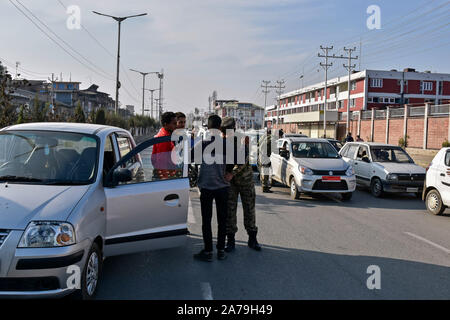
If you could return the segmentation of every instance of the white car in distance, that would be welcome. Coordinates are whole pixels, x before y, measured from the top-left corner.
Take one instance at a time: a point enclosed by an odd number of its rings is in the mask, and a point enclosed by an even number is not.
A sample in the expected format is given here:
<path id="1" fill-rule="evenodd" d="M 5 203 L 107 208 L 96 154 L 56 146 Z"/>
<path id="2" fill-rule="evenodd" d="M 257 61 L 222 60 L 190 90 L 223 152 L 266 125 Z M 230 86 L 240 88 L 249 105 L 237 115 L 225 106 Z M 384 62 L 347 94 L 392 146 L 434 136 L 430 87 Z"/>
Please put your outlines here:
<path id="1" fill-rule="evenodd" d="M 384 192 L 391 193 L 414 193 L 418 196 L 421 196 L 425 177 L 425 169 L 415 164 L 412 159 L 402 147 L 386 144 L 366 142 L 351 142 L 345 144 L 343 148 L 339 152 L 343 159 L 354 168 L 356 175 L 357 185 L 370 188 L 371 193 L 376 197 L 382 196 Z"/>
<path id="2" fill-rule="evenodd" d="M 423 194 L 423 199 L 425 202 L 426 207 L 429 213 L 436 215 L 441 215 L 450 204 L 450 148 L 442 148 L 436 155 L 429 166 L 426 175 L 425 188 Z"/>
<path id="3" fill-rule="evenodd" d="M 350 200 L 355 189 L 356 183 L 354 172 L 352 167 L 345 163 L 331 144 L 326 139 L 298 138 L 285 138 L 277 140 L 278 153 L 272 152 L 270 158 L 272 169 L 272 179 L 277 181 L 290 187 L 291 199 L 299 199 L 302 193 L 340 193 L 344 200 Z"/>

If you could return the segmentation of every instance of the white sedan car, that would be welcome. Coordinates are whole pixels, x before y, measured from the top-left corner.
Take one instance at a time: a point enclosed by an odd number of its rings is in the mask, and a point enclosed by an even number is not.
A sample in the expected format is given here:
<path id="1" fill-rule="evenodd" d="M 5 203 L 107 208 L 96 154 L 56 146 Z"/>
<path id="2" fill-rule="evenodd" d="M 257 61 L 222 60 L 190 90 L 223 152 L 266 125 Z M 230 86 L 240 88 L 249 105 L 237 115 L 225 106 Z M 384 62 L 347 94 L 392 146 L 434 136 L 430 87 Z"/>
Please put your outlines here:
<path id="1" fill-rule="evenodd" d="M 419 197 L 422 193 L 425 176 L 425 169 L 415 164 L 411 157 L 401 147 L 392 145 L 366 142 L 352 142 L 347 144 L 340 150 L 340 154 L 344 160 L 354 168 L 358 185 L 370 188 L 372 194 L 376 197 L 380 197 L 384 192 L 401 193 L 403 192 L 414 193 Z"/>
<path id="2" fill-rule="evenodd" d="M 426 207 L 429 212 L 435 215 L 441 215 L 450 204 L 450 148 L 442 148 L 433 159 L 428 169 L 426 176 L 425 188 L 423 194 L 423 200 L 425 200 Z"/>
<path id="3" fill-rule="evenodd" d="M 83 298 L 92 298 L 95 294 L 104 258 L 111 256 L 153 249 L 166 248 L 184 244 L 187 233 L 188 191 L 187 166 L 167 161 L 169 152 L 162 152 L 172 145 L 170 137 L 154 138 L 144 142 L 137 146 L 129 132 L 119 128 L 99 125 L 64 123 L 33 123 L 12 126 L 0 130 L 0 295 L 13 296 L 60 296 L 74 291 Z"/>
<path id="4" fill-rule="evenodd" d="M 272 152 L 270 159 L 272 168 L 272 179 L 291 187 L 291 196 L 294 200 L 300 198 L 301 193 L 340 193 L 344 200 L 350 200 L 355 189 L 356 183 L 354 172 L 351 166 L 345 163 L 331 144 L 326 139 L 298 138 L 286 138 L 277 140 L 278 148 L 277 153 Z"/>

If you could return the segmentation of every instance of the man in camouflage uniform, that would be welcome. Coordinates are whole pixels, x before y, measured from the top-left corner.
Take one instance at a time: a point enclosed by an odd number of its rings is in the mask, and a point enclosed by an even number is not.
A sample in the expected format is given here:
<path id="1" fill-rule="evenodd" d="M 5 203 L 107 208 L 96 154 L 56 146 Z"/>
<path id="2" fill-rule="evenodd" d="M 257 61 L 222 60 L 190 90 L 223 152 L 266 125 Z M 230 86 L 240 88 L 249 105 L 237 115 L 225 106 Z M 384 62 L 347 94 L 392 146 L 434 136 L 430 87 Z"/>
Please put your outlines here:
<path id="1" fill-rule="evenodd" d="M 240 144 L 245 150 L 245 163 L 237 165 L 238 139 L 235 135 L 226 136 L 231 130 L 235 131 L 235 119 L 226 116 L 222 121 L 222 131 L 226 139 L 234 139 L 234 164 L 232 172 L 233 177 L 230 183 L 228 206 L 227 227 L 227 244 L 225 251 L 230 252 L 235 249 L 235 234 L 238 230 L 237 225 L 237 212 L 238 198 L 240 194 L 244 215 L 244 225 L 249 237 L 248 246 L 256 251 L 262 250 L 256 238 L 258 229 L 255 224 L 255 204 L 256 198 L 255 187 L 253 177 L 253 171 L 249 161 L 249 150 L 248 140 L 247 138 L 243 146 Z"/>
<path id="2" fill-rule="evenodd" d="M 265 136 L 261 137 L 258 149 L 258 166 L 260 170 L 260 179 L 263 193 L 271 193 L 272 191 L 270 190 L 271 186 L 271 165 L 270 161 L 272 138 L 270 129 L 268 129 Z"/>

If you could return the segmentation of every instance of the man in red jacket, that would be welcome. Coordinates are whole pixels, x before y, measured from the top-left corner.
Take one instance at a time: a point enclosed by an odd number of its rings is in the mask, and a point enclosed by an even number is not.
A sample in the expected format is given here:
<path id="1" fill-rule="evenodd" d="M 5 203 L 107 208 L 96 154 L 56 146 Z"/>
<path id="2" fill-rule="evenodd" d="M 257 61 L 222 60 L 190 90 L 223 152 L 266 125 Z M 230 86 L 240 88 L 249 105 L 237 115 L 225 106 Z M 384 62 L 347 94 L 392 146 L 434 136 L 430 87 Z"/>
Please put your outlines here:
<path id="1" fill-rule="evenodd" d="M 170 178 L 176 174 L 176 167 L 173 163 L 171 157 L 171 153 L 174 147 L 174 142 L 168 141 L 169 142 L 159 143 L 154 145 L 151 158 L 154 170 L 154 177 L 159 180 L 164 179 Z M 176 130 L 177 124 L 177 119 L 175 113 L 171 112 L 164 112 L 161 117 L 161 123 L 162 127 L 155 137 L 156 138 L 158 137 L 171 136 L 174 130 Z"/>

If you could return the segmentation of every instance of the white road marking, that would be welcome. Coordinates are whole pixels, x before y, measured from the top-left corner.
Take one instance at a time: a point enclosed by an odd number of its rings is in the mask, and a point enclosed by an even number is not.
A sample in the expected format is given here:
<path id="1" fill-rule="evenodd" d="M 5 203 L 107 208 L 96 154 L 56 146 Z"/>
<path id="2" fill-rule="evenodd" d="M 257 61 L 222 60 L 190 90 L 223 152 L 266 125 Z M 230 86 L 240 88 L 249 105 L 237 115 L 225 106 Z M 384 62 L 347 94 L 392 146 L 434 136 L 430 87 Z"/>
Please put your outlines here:
<path id="1" fill-rule="evenodd" d="M 193 210 L 191 200 L 189 200 L 188 211 L 188 223 L 191 224 L 195 224 L 196 222 L 196 221 Z"/>
<path id="2" fill-rule="evenodd" d="M 203 297 L 204 300 L 213 300 L 211 287 L 209 282 L 203 282 L 200 284 Z"/>
<path id="3" fill-rule="evenodd" d="M 450 250 L 442 246 L 424 238 L 419 236 L 412 233 L 407 232 L 403 232 L 406 234 L 417 239 L 429 244 L 447 253 L 448 254 L 450 254 Z"/>

